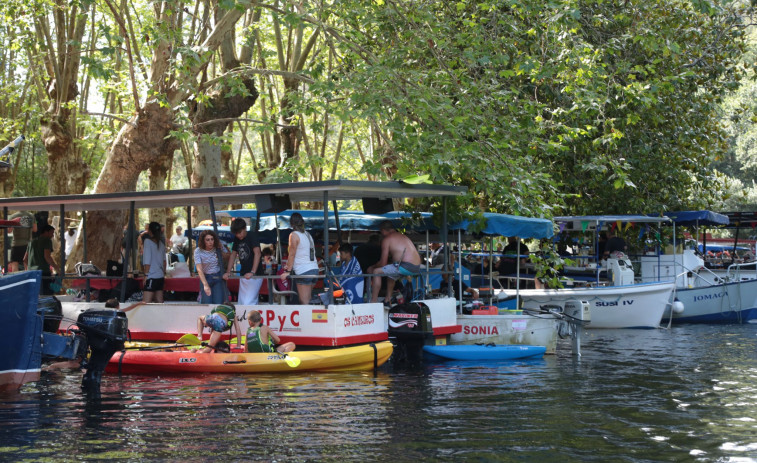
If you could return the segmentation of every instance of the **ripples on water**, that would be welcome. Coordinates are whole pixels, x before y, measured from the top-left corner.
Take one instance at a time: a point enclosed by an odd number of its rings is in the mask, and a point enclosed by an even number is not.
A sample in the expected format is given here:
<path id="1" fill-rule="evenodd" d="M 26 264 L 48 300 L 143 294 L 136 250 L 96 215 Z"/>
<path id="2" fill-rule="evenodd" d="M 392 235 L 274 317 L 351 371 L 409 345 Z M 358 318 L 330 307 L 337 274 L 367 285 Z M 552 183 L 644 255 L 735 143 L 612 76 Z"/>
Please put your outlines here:
<path id="1" fill-rule="evenodd" d="M 561 345 L 561 354 L 540 360 L 489 364 L 451 363 L 426 364 L 421 371 L 383 369 L 375 375 L 371 373 L 178 377 L 104 376 L 101 401 L 87 401 L 79 391 L 80 375 L 75 373 L 44 374 L 39 382 L 24 386 L 19 393 L 0 398 L 0 461 L 78 460 L 249 461 L 404 461 L 427 460 L 466 461 L 757 461 L 757 325 L 676 327 L 671 331 L 586 331 L 580 362 L 569 355 L 569 342 Z"/>

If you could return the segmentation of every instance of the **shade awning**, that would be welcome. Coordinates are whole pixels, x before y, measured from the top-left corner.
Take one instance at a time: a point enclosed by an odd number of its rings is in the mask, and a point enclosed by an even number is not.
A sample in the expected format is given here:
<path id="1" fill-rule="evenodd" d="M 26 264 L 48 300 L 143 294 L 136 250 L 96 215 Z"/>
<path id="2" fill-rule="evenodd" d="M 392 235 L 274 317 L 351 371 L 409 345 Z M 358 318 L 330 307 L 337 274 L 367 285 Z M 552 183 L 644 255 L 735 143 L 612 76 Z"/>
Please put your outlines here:
<path id="1" fill-rule="evenodd" d="M 130 208 L 132 203 L 136 209 L 145 209 L 199 206 L 208 206 L 210 197 L 216 206 L 230 204 L 254 204 L 256 195 L 288 195 L 292 202 L 310 202 L 350 200 L 358 200 L 364 198 L 392 199 L 458 196 L 467 193 L 467 188 L 449 185 L 411 184 L 396 181 L 378 182 L 347 180 L 329 180 L 331 181 L 252 185 L 174 190 L 52 196 L 5 198 L 0 200 L 0 208 L 6 208 L 11 211 L 28 210 L 39 211 L 43 210 L 56 211 L 62 206 L 68 211 L 123 210 Z"/>

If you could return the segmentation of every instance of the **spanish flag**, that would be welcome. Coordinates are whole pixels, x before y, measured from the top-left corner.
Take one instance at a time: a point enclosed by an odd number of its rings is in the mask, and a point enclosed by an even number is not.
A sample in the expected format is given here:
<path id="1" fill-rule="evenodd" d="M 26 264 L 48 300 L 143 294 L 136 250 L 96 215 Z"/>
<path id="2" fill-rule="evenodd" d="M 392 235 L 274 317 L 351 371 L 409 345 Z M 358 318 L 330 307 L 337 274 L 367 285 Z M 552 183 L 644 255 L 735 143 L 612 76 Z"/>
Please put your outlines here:
<path id="1" fill-rule="evenodd" d="M 312 319 L 313 323 L 327 323 L 328 321 L 328 313 L 327 309 L 313 309 L 312 312 Z"/>

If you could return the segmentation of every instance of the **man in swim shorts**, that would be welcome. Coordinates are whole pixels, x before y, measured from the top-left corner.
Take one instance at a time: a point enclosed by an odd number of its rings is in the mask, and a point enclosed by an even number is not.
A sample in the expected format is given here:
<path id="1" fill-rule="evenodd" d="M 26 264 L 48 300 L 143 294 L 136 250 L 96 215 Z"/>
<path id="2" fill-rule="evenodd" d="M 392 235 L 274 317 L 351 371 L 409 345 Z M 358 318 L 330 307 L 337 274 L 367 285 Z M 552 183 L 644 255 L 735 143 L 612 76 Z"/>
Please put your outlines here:
<path id="1" fill-rule="evenodd" d="M 387 220 L 380 224 L 380 232 L 382 236 L 381 245 L 381 258 L 378 263 L 368 269 L 368 273 L 375 275 L 372 279 L 371 294 L 371 302 L 377 302 L 381 285 L 381 277 L 388 276 L 384 300 L 387 303 L 391 298 L 396 280 L 402 277 L 419 273 L 421 260 L 420 256 L 411 240 L 406 236 L 396 230 L 391 221 Z"/>

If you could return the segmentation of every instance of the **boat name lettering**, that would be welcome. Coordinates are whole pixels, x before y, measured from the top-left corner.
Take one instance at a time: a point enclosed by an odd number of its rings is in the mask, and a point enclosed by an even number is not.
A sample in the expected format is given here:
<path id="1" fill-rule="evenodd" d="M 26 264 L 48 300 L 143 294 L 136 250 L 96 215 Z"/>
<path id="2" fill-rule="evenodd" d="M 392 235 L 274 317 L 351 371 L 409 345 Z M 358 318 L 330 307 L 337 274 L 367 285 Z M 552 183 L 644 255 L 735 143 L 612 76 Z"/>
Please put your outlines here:
<path id="1" fill-rule="evenodd" d="M 393 318 L 411 318 L 416 319 L 418 318 L 418 314 L 408 313 L 390 313 L 389 316 Z"/>
<path id="2" fill-rule="evenodd" d="M 722 298 L 724 293 L 714 293 L 712 294 L 707 294 L 696 296 L 694 297 L 694 301 L 699 301 L 717 299 Z"/>
<path id="3" fill-rule="evenodd" d="M 470 334 L 477 335 L 475 334 L 492 335 L 499 335 L 497 326 L 473 326 L 463 325 L 463 334 Z"/>
<path id="4" fill-rule="evenodd" d="M 272 322 L 277 322 L 278 327 L 277 331 L 281 331 L 285 330 L 285 327 L 288 317 L 290 325 L 296 328 L 300 326 L 300 322 L 299 318 L 300 314 L 299 310 L 294 310 L 288 315 L 277 315 L 275 311 L 271 310 L 264 310 L 262 315 L 263 315 L 266 321 L 265 324 L 272 327 L 277 325 Z"/>
<path id="5" fill-rule="evenodd" d="M 598 307 L 613 307 L 618 306 L 618 301 L 598 301 L 594 304 Z"/>
<path id="6" fill-rule="evenodd" d="M 179 361 L 179 363 L 195 363 L 197 359 L 195 358 L 180 358 Z"/>
<path id="7" fill-rule="evenodd" d="M 344 327 L 355 326 L 368 325 L 374 323 L 374 315 L 370 314 L 372 315 L 367 315 L 347 317 L 344 320 Z"/>

